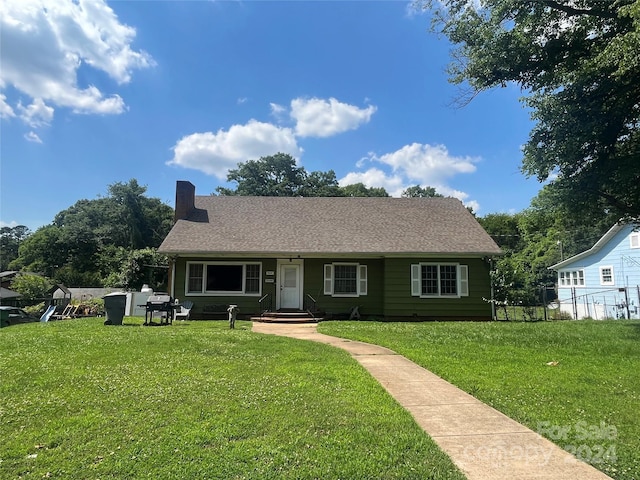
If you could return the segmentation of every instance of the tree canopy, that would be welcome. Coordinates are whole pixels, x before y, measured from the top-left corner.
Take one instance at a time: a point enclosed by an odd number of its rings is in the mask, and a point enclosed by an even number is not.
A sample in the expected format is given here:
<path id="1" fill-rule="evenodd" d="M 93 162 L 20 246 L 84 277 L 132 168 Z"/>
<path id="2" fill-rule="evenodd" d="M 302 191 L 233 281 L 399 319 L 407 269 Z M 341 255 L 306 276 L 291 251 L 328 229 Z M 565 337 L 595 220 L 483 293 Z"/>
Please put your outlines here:
<path id="1" fill-rule="evenodd" d="M 548 268 L 562 260 L 591 248 L 618 219 L 611 215 L 602 215 L 591 222 L 582 222 L 567 211 L 565 206 L 557 201 L 555 190 L 549 186 L 545 186 L 531 202 L 529 208 L 515 214 L 497 213 L 478 218 L 480 223 L 502 249 L 505 254 L 496 259 L 493 279 L 496 300 L 510 304 L 524 303 L 530 305 L 540 301 L 540 288 L 555 286 L 557 273 Z"/>
<path id="2" fill-rule="evenodd" d="M 434 187 L 426 186 L 428 187 L 423 187 L 419 185 L 415 185 L 405 189 L 402 193 L 402 197 L 412 198 L 421 197 L 443 197 L 443 195 L 439 194 Z"/>
<path id="3" fill-rule="evenodd" d="M 0 228 L 0 271 L 4 271 L 8 269 L 10 263 L 18 257 L 18 251 L 20 243 L 29 236 L 30 230 L 25 225 L 18 225 L 20 226 L 10 227 L 6 226 Z"/>
<path id="4" fill-rule="evenodd" d="M 160 282 L 157 275 L 166 276 L 165 260 L 157 258 L 148 250 L 157 248 L 171 228 L 173 219 L 173 209 L 158 199 L 145 196 L 146 188 L 133 179 L 126 183 L 118 182 L 108 186 L 108 196 L 91 200 L 80 200 L 67 209 L 58 213 L 51 224 L 41 227 L 32 234 L 22 236 L 17 256 L 8 264 L 10 268 L 40 273 L 68 286 L 116 286 L 132 288 L 139 288 L 145 280 Z M 140 271 L 143 264 L 155 268 L 145 279 Z"/>
<path id="5" fill-rule="evenodd" d="M 45 277 L 38 275 L 25 273 L 27 274 L 18 274 L 12 281 L 11 286 L 13 290 L 21 294 L 23 300 L 36 300 L 44 298 L 53 285 L 50 280 Z"/>
<path id="6" fill-rule="evenodd" d="M 535 125 L 523 150 L 522 172 L 548 182 L 556 192 L 556 199 L 569 206 L 574 214 L 593 219 L 605 211 L 619 218 L 640 220 L 640 0 L 484 0 L 480 3 L 467 0 L 424 0 L 417 2 L 434 13 L 433 29 L 448 37 L 456 46 L 449 70 L 451 82 L 470 86 L 468 99 L 486 89 L 515 83 L 528 93 L 523 102 L 531 109 Z"/>
<path id="7" fill-rule="evenodd" d="M 295 159 L 290 154 L 279 153 L 263 157 L 238 164 L 238 168 L 230 170 L 227 176 L 228 182 L 237 182 L 236 190 L 222 187 L 217 187 L 216 192 L 221 195 L 266 196 L 300 196 L 307 197 L 364 196 L 388 196 L 387 192 L 381 187 L 367 187 L 362 184 L 347 185 L 343 187 L 339 186 L 335 173 L 332 169 L 326 172 L 319 171 L 307 172 L 304 167 L 298 167 Z"/>

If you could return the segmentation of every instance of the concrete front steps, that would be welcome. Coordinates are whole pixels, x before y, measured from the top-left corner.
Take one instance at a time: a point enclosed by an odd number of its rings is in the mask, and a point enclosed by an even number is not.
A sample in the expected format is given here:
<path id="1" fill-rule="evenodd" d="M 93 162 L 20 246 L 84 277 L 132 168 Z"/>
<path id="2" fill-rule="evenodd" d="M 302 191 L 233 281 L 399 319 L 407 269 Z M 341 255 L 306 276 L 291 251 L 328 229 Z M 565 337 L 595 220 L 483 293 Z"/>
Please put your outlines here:
<path id="1" fill-rule="evenodd" d="M 251 321 L 255 322 L 272 323 L 297 324 L 298 323 L 316 323 L 324 319 L 319 313 L 314 316 L 311 312 L 300 310 L 280 310 L 282 311 L 265 312 L 260 316 L 251 317 Z"/>

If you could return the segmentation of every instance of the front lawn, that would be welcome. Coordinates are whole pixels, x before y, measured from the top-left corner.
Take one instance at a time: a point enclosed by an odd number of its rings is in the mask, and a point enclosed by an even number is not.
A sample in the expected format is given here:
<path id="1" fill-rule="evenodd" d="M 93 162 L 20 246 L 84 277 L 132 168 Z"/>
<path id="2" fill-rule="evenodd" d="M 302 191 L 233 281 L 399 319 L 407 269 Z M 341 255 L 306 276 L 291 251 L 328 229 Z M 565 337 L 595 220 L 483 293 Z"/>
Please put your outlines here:
<path id="1" fill-rule="evenodd" d="M 359 364 L 344 351 L 321 344 L 253 333 L 249 322 L 238 322 L 236 330 L 230 331 L 226 322 L 178 322 L 171 326 L 142 328 L 140 319 L 125 326 L 103 326 L 103 319 L 81 319 L 13 326 L 0 330 L 0 478 L 129 479 L 199 478 L 222 479 L 369 479 L 461 479 L 465 478 L 410 417 Z"/>
<path id="2" fill-rule="evenodd" d="M 319 329 L 322 333 L 383 345 L 409 358 L 513 418 L 546 436 L 557 444 L 616 479 L 640 480 L 640 322 L 615 320 L 520 323 L 498 322 L 468 323 L 464 322 L 402 323 L 348 322 L 328 322 L 320 324 Z"/>

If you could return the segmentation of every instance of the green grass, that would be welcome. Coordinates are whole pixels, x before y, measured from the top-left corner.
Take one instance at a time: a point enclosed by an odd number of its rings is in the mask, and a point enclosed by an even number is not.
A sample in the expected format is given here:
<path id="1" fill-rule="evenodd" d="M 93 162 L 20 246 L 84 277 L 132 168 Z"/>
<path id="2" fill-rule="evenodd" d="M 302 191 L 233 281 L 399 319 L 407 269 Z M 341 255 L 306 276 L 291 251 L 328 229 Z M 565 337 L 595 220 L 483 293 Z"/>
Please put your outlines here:
<path id="1" fill-rule="evenodd" d="M 253 333 L 248 322 L 238 322 L 236 330 L 228 330 L 226 322 L 185 322 L 163 327 L 141 327 L 139 319 L 126 326 L 104 326 L 101 319 L 84 319 L 13 326 L 0 330 L 0 478 L 130 479 L 145 478 L 277 479 L 332 478 L 460 479 L 465 478 L 408 415 L 346 352 L 322 344 Z"/>
<path id="2" fill-rule="evenodd" d="M 319 329 L 322 333 L 359 340 L 385 346 L 411 359 L 518 421 L 543 434 L 562 447 L 575 454 L 616 479 L 640 480 L 640 321 L 587 321 L 520 323 L 502 322 L 470 323 L 463 322 L 425 323 L 328 322 L 320 324 Z M 555 366 L 548 366 L 547 362 L 560 362 Z"/>

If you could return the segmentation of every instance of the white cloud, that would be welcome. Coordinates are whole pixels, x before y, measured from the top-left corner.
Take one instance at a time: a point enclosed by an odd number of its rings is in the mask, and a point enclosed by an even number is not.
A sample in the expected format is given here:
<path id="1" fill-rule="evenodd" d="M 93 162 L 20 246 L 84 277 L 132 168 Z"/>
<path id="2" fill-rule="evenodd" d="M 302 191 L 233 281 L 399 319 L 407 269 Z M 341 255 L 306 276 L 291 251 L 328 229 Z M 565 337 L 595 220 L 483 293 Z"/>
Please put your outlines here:
<path id="1" fill-rule="evenodd" d="M 209 132 L 191 134 L 183 137 L 173 146 L 174 156 L 167 164 L 195 169 L 225 180 L 229 169 L 236 168 L 238 163 L 279 152 L 291 154 L 294 158 L 299 158 L 304 150 L 297 143 L 298 137 L 312 136 L 325 137 L 356 128 L 362 123 L 367 122 L 377 108 L 373 106 L 363 109 L 340 102 L 333 98 L 328 101 L 315 98 L 310 100 L 297 98 L 291 101 L 290 117 L 298 121 L 295 129 L 258 121 L 253 119 L 244 125 L 234 125 L 227 130 L 220 129 L 217 133 Z M 278 122 L 284 121 L 287 113 L 287 107 L 274 103 L 270 103 L 271 116 L 275 117 Z"/>
<path id="2" fill-rule="evenodd" d="M 417 1 L 409 1 L 405 7 L 405 15 L 410 18 L 421 15 L 425 14 L 428 10 L 423 4 Z"/>
<path id="3" fill-rule="evenodd" d="M 24 135 L 24 138 L 28 141 L 36 143 L 42 143 L 42 141 L 38 135 L 35 132 L 31 131 Z"/>
<path id="4" fill-rule="evenodd" d="M 20 102 L 17 107 L 17 108 L 20 113 L 20 118 L 27 124 L 32 127 L 38 127 L 40 126 L 49 125 L 53 118 L 54 110 L 52 107 L 46 105 L 41 98 L 36 98 L 30 106 L 24 107 Z"/>
<path id="5" fill-rule="evenodd" d="M 224 180 L 229 169 L 236 167 L 238 163 L 279 152 L 290 154 L 296 158 L 300 156 L 303 150 L 298 146 L 292 130 L 288 128 L 283 128 L 251 119 L 246 125 L 234 125 L 227 131 L 221 129 L 217 133 L 207 132 L 188 135 L 179 140 L 173 148 L 174 158 L 166 164 L 195 169 Z"/>
<path id="6" fill-rule="evenodd" d="M 353 172 L 349 173 L 344 177 L 339 180 L 339 185 L 344 186 L 352 184 L 361 183 L 370 188 L 373 187 L 382 187 L 392 196 L 399 197 L 403 189 L 403 179 L 397 175 L 389 175 L 381 170 L 376 168 L 371 168 L 364 172 Z"/>
<path id="7" fill-rule="evenodd" d="M 145 52 L 132 50 L 131 45 L 136 33 L 132 27 L 121 24 L 112 9 L 102 0 L 5 0 L 0 8 L 3 49 L 2 70 L 0 74 L 0 86 L 10 85 L 34 99 L 42 99 L 53 105 L 70 108 L 79 113 L 119 114 L 126 109 L 123 99 L 117 94 L 106 95 L 93 85 L 78 86 L 77 71 L 83 64 L 104 72 L 118 84 L 130 82 L 132 70 L 154 65 L 153 59 Z"/>
<path id="8" fill-rule="evenodd" d="M 374 162 L 387 167 L 389 172 L 381 168 L 373 167 L 361 172 L 351 172 L 338 181 L 341 186 L 356 183 L 362 183 L 369 187 L 384 187 L 391 196 L 399 197 L 404 189 L 414 185 L 429 186 L 435 188 L 437 192 L 443 195 L 458 198 L 477 212 L 481 208 L 476 200 L 469 200 L 469 194 L 453 188 L 447 185 L 446 180 L 458 174 L 475 172 L 478 159 L 471 157 L 457 157 L 451 156 L 445 146 L 414 143 L 403 147 L 396 151 L 379 156 L 370 152 L 367 157 L 360 159 L 356 164 L 356 168 L 364 168 L 367 163 Z"/>
<path id="9" fill-rule="evenodd" d="M 270 103 L 270 111 L 271 109 L 270 115 L 274 118 L 275 118 L 278 123 L 282 123 L 285 122 L 287 109 L 283 106 L 275 103 Z"/>
<path id="10" fill-rule="evenodd" d="M 8 223 L 0 220 L 0 228 L 8 227 L 9 228 L 13 228 L 19 225 L 16 221 L 12 221 Z"/>
<path id="11" fill-rule="evenodd" d="M 307 99 L 297 98 L 291 101 L 291 116 L 296 122 L 295 130 L 297 135 L 301 137 L 327 137 L 358 128 L 362 123 L 367 123 L 378 108 L 372 105 L 362 110 L 355 106 L 340 102 L 334 98 L 327 100 L 316 98 Z"/>
<path id="12" fill-rule="evenodd" d="M 479 213 L 481 209 L 479 202 L 473 200 L 465 202 L 466 201 L 462 200 L 464 204 L 466 207 L 470 207 L 475 214 Z"/>
<path id="13" fill-rule="evenodd" d="M 472 208 L 475 213 L 479 212 L 481 207 L 479 203 L 475 200 L 469 200 L 469 194 L 456 189 L 453 189 L 445 185 L 430 185 L 435 188 L 437 192 L 445 196 L 449 197 L 453 197 L 458 199 L 463 202 L 465 206 Z M 423 185 L 421 186 L 425 187 L 428 185 Z"/>
<path id="14" fill-rule="evenodd" d="M 16 116 L 14 111 L 12 107 L 8 104 L 6 102 L 6 97 L 4 94 L 0 94 L 0 118 L 11 118 Z"/>
<path id="15" fill-rule="evenodd" d="M 283 106 L 275 103 L 270 103 L 271 114 L 275 115 L 279 115 L 283 114 L 286 110 L 287 109 Z"/>
<path id="16" fill-rule="evenodd" d="M 237 99 L 237 104 L 240 105 L 241 105 L 247 102 L 248 100 L 248 98 L 246 97 L 242 97 Z"/>
<path id="17" fill-rule="evenodd" d="M 378 157 L 374 155 L 370 160 L 389 165 L 396 172 L 400 172 L 403 176 L 412 181 L 416 181 L 420 183 L 430 185 L 443 183 L 444 179 L 463 173 L 473 173 L 476 169 L 477 158 L 469 157 L 459 157 L 451 156 L 445 146 L 441 145 L 432 146 L 427 144 L 414 143 L 405 146 L 398 150 Z"/>

